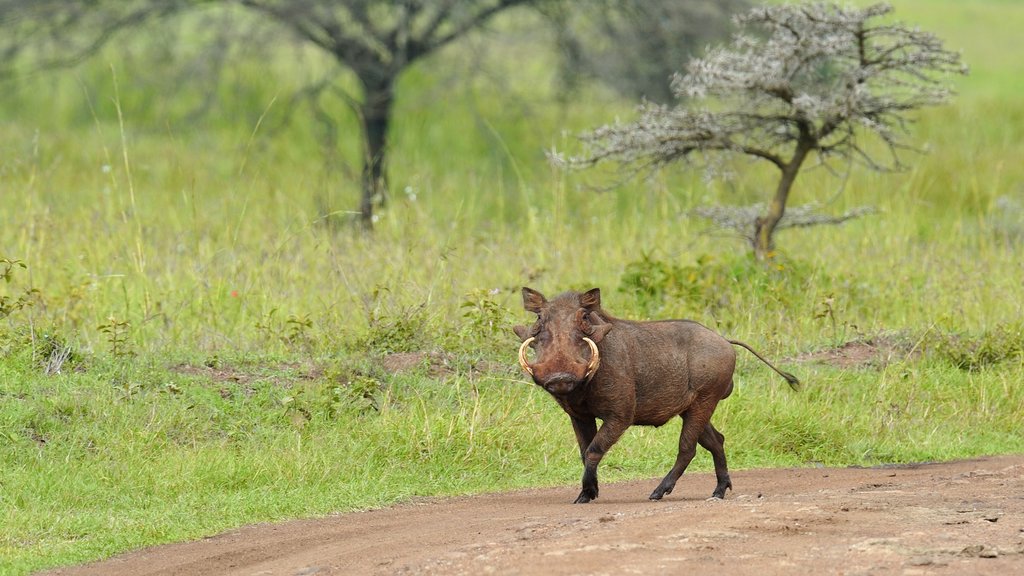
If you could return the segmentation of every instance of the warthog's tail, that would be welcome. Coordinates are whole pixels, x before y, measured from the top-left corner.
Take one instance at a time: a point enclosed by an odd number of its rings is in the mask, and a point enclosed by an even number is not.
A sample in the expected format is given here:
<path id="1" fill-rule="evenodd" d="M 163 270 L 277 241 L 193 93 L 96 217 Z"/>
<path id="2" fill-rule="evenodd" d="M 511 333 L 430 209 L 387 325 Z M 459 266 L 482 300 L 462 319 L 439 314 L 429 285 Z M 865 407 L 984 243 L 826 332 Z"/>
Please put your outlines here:
<path id="1" fill-rule="evenodd" d="M 793 390 L 800 390 L 800 382 L 795 376 L 787 372 L 781 370 L 775 366 L 756 351 L 748 345 L 742 342 L 733 340 L 726 340 L 731 344 L 740 346 L 746 349 L 768 366 L 784 378 Z"/>

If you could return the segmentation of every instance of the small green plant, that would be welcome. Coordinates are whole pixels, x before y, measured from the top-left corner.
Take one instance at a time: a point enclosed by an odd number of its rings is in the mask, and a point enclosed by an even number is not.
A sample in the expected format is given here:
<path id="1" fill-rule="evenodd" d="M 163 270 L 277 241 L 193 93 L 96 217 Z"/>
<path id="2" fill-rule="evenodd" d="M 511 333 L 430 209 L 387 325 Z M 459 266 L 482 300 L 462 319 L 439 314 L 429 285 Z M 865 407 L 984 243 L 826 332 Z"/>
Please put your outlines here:
<path id="1" fill-rule="evenodd" d="M 134 355 L 129 344 L 129 340 L 131 329 L 131 325 L 130 321 L 124 320 L 120 320 L 113 316 L 110 316 L 105 323 L 99 325 L 97 328 L 106 338 L 113 356 L 118 357 L 125 357 Z"/>
<path id="2" fill-rule="evenodd" d="M 266 338 L 280 341 L 285 344 L 290 346 L 309 345 L 312 341 L 311 332 L 314 326 L 309 314 L 297 315 L 292 313 L 283 321 L 276 319 L 278 308 L 273 308 L 262 318 L 254 323 L 255 329 L 264 334 Z"/>
<path id="3" fill-rule="evenodd" d="M 14 269 L 17 268 L 27 269 L 27 265 L 20 259 L 10 259 L 6 257 L 0 257 L 0 279 L 4 279 L 5 283 L 11 283 Z"/>
<path id="4" fill-rule="evenodd" d="M 424 332 L 426 323 L 422 305 L 392 313 L 380 310 L 372 311 L 369 317 L 369 332 L 360 342 L 363 346 L 371 351 L 382 354 L 414 351 L 423 347 L 426 340 Z"/>
<path id="5" fill-rule="evenodd" d="M 463 312 L 462 317 L 466 325 L 474 331 L 483 335 L 492 335 L 507 329 L 507 325 L 512 321 L 512 315 L 507 309 L 495 301 L 493 297 L 500 292 L 496 289 L 492 290 L 485 290 L 479 289 L 466 294 L 460 307 Z"/>
<path id="6" fill-rule="evenodd" d="M 329 418 L 335 418 L 346 412 L 354 411 L 359 414 L 366 414 L 372 412 L 379 412 L 388 401 L 384 392 L 386 388 L 385 376 L 374 364 L 365 357 L 355 360 L 349 359 L 344 362 L 325 368 L 322 383 L 317 389 L 318 404 L 325 415 Z"/>
<path id="7" fill-rule="evenodd" d="M 0 319 L 6 318 L 23 309 L 33 305 L 39 292 L 36 288 L 27 288 L 17 295 L 9 295 L 5 293 L 0 293 Z M 0 280 L 3 280 L 4 284 L 9 285 L 13 282 L 14 271 L 18 268 L 27 269 L 27 265 L 23 261 L 16 259 L 11 259 L 4 257 L 0 257 Z"/>
<path id="8" fill-rule="evenodd" d="M 384 389 L 384 384 L 372 376 L 364 375 L 359 375 L 347 383 L 347 386 L 335 388 L 339 396 L 343 397 L 348 405 L 353 406 L 359 413 L 379 412 L 382 406 L 382 393 Z"/>
<path id="9" fill-rule="evenodd" d="M 383 404 L 383 384 L 374 377 L 364 374 L 356 374 L 344 381 L 336 377 L 330 377 L 298 387 L 289 394 L 281 398 L 280 403 L 285 418 L 298 428 L 302 428 L 314 420 L 334 420 L 346 413 L 368 414 L 379 412 Z"/>
<path id="10" fill-rule="evenodd" d="M 384 296 L 391 293 L 389 288 L 378 286 L 372 290 L 366 306 L 367 324 L 367 333 L 358 339 L 355 343 L 357 347 L 374 354 L 386 354 L 420 350 L 429 346 L 428 329 L 428 319 L 424 302 L 414 306 L 401 306 L 385 300 Z"/>
<path id="11" fill-rule="evenodd" d="M 303 428 L 308 421 L 312 419 L 312 414 L 304 405 L 299 395 L 285 395 L 280 401 L 284 416 L 297 428 Z"/>
<path id="12" fill-rule="evenodd" d="M 302 316 L 291 314 L 285 321 L 285 326 L 284 339 L 291 344 L 308 341 L 310 338 L 309 332 L 313 327 L 313 323 L 308 314 L 300 315 Z"/>
<path id="13" fill-rule="evenodd" d="M 849 329 L 858 333 L 857 325 L 838 318 L 839 314 L 837 308 L 837 299 L 833 293 L 828 293 L 819 303 L 813 317 L 817 320 L 827 320 L 830 327 L 832 344 L 838 346 L 846 341 Z"/>
<path id="14" fill-rule="evenodd" d="M 497 289 L 488 290 L 478 289 L 464 295 L 460 307 L 462 313 L 459 328 L 453 332 L 460 342 L 454 343 L 457 347 L 479 349 L 497 352 L 507 349 L 511 332 L 509 327 L 514 323 L 515 317 L 507 308 L 494 299 L 501 291 Z"/>

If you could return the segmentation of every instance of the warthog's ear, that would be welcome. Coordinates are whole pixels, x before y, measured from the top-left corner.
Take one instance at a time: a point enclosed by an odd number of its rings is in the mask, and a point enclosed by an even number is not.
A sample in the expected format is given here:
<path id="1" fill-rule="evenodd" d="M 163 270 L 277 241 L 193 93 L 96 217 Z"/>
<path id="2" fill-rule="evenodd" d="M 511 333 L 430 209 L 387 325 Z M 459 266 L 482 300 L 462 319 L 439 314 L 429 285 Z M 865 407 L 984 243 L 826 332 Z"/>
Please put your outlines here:
<path id="1" fill-rule="evenodd" d="M 600 288 L 593 288 L 580 296 L 580 305 L 587 310 L 599 310 L 601 303 Z"/>
<path id="2" fill-rule="evenodd" d="M 529 336 L 530 331 L 528 327 L 519 325 L 513 327 L 514 331 L 521 341 L 525 341 Z"/>
<path id="3" fill-rule="evenodd" d="M 524 309 L 531 312 L 539 314 L 544 306 L 547 302 L 546 298 L 539 292 L 527 287 L 523 287 L 522 291 L 523 299 Z"/>

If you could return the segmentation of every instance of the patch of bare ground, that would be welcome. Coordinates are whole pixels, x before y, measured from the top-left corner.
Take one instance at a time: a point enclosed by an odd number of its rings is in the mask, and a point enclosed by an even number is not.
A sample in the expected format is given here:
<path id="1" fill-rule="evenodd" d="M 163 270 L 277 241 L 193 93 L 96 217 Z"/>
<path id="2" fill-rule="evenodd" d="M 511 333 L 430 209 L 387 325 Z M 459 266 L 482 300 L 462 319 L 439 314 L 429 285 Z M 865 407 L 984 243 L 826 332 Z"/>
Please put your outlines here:
<path id="1" fill-rule="evenodd" d="M 245 396 L 253 395 L 254 391 L 253 384 L 258 381 L 269 381 L 281 386 L 290 386 L 298 382 L 317 380 L 323 376 L 323 369 L 312 364 L 290 363 L 283 363 L 240 365 L 234 365 L 210 362 L 205 364 L 182 363 L 168 367 L 171 372 L 207 380 L 219 389 L 219 394 L 226 399 L 236 395 L 240 389 Z"/>
<path id="2" fill-rule="evenodd" d="M 170 367 L 170 372 L 196 377 L 204 378 L 216 383 L 232 383 L 248 384 L 256 380 L 273 380 L 283 382 L 290 382 L 319 379 L 323 374 L 323 369 L 312 364 L 290 363 L 282 363 L 239 365 L 230 365 L 218 363 L 200 364 L 181 363 Z"/>
<path id="3" fill-rule="evenodd" d="M 803 353 L 787 360 L 791 362 L 802 363 L 817 363 L 839 368 L 869 368 L 880 369 L 891 363 L 920 357 L 920 350 L 908 339 L 893 335 L 880 335 L 872 337 L 850 341 L 834 347 Z"/>
<path id="4" fill-rule="evenodd" d="M 437 351 L 431 352 L 415 351 L 394 353 L 386 355 L 379 360 L 379 365 L 389 374 L 400 374 L 423 370 L 432 377 L 441 378 L 448 376 L 454 372 L 452 355 Z"/>
<path id="5" fill-rule="evenodd" d="M 258 379 L 276 379 L 282 381 L 316 380 L 324 376 L 325 371 L 323 367 L 311 362 L 300 363 L 296 362 L 260 364 L 256 363 L 235 365 L 213 362 L 205 364 L 183 363 L 168 367 L 171 372 L 191 376 L 205 378 L 213 382 L 233 382 L 245 384 Z M 440 378 L 451 376 L 459 372 L 459 363 L 453 354 L 441 351 L 412 351 L 391 353 L 372 360 L 370 363 L 389 374 L 404 374 L 423 370 L 427 375 Z M 492 360 L 481 359 L 468 363 L 465 368 L 474 373 L 508 372 L 513 364 L 500 363 Z"/>
<path id="6" fill-rule="evenodd" d="M 645 499 L 656 479 L 603 485 L 599 499 L 587 505 L 570 504 L 579 487 L 569 486 L 447 499 L 423 499 L 381 510 L 337 515 L 325 518 L 248 526 L 198 541 L 147 548 L 102 562 L 54 571 L 53 575 L 291 575 L 379 574 L 454 575 L 503 574 L 523 575 L 717 573 L 760 576 L 803 574 L 893 575 L 1024 574 L 1024 456 L 1003 456 L 964 461 L 873 468 L 745 470 L 731 474 L 736 489 L 723 501 L 705 499 L 716 483 L 712 473 L 685 474 L 673 494 L 659 503 Z"/>
<path id="7" fill-rule="evenodd" d="M 453 376 L 462 370 L 466 370 L 471 375 L 510 372 L 511 363 L 505 364 L 490 360 L 483 359 L 474 361 L 461 368 L 457 359 L 453 354 L 439 351 L 414 351 L 388 354 L 382 357 L 379 361 L 380 367 L 389 374 L 400 374 L 423 370 L 431 377 L 441 379 Z"/>

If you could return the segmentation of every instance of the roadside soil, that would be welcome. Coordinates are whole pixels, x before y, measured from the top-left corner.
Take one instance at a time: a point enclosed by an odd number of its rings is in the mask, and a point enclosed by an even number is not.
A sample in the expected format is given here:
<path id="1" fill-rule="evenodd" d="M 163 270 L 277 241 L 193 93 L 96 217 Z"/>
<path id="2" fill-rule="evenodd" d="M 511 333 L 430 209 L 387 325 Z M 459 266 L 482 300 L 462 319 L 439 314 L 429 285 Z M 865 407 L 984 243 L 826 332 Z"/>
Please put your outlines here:
<path id="1" fill-rule="evenodd" d="M 953 462 L 871 468 L 742 470 L 731 473 L 735 490 L 723 501 L 705 500 L 715 485 L 713 473 L 685 474 L 672 494 L 659 503 L 646 500 L 657 479 L 602 485 L 599 499 L 587 505 L 572 505 L 579 488 L 570 486 L 457 498 L 419 500 L 385 509 L 275 524 L 252 525 L 198 541 L 147 548 L 101 562 L 50 572 L 55 575 L 183 575 L 306 576 L 344 574 L 514 574 L 518 575 L 720 573 L 736 575 L 811 574 L 885 575 L 890 574 L 1024 574 L 1024 454 Z"/>

